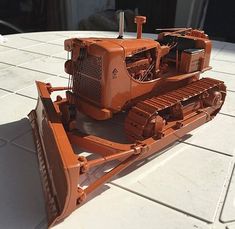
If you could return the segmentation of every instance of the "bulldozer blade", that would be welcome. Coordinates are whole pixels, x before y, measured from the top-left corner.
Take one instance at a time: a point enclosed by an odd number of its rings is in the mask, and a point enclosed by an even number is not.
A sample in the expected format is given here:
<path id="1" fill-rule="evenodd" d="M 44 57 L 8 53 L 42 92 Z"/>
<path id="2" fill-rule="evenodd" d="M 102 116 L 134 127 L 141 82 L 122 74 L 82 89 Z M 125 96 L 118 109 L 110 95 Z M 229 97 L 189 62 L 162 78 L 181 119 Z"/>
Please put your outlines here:
<path id="1" fill-rule="evenodd" d="M 76 208 L 77 202 L 77 185 L 79 177 L 79 166 L 76 155 L 74 154 L 66 134 L 56 112 L 49 94 L 44 87 L 40 87 L 41 82 L 37 82 L 38 94 L 39 92 L 38 102 L 35 110 L 32 110 L 28 116 L 32 126 L 35 140 L 42 185 L 43 187 L 48 223 L 48 227 L 52 226 L 62 220 Z"/>

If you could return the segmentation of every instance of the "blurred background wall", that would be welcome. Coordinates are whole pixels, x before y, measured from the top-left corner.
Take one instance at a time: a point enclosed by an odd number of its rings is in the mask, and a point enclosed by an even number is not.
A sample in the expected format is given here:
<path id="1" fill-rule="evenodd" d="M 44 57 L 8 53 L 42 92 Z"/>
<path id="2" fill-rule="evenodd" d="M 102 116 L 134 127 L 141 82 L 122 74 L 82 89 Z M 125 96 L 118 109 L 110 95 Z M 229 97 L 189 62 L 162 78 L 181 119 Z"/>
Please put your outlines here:
<path id="1" fill-rule="evenodd" d="M 156 28 L 179 27 L 191 27 L 204 29 L 212 38 L 226 41 L 235 42 L 235 1 L 233 0 L 140 0 L 77 0 L 0 0 L 0 34 L 7 34 L 19 32 L 58 30 L 117 30 L 118 26 L 118 12 L 125 9 L 125 23 L 127 31 L 135 31 L 135 26 L 133 22 L 134 15 L 147 15 L 147 23 L 144 27 L 144 32 L 154 33 Z"/>

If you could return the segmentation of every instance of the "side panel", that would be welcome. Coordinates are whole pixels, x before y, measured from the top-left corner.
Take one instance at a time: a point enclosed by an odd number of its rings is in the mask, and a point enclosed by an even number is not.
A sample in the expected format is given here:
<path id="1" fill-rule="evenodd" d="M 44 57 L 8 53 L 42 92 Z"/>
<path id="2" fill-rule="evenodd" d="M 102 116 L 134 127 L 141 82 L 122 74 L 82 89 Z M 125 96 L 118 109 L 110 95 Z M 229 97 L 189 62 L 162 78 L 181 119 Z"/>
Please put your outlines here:
<path id="1" fill-rule="evenodd" d="M 131 95 L 130 92 L 131 85 L 131 81 L 130 77 L 128 77 L 126 69 L 125 62 L 124 50 L 119 46 L 117 49 L 113 49 L 111 52 L 107 52 L 105 56 L 104 57 L 104 63 L 106 64 L 105 68 L 104 85 L 104 107 L 106 107 L 115 112 L 116 111 L 120 111 L 122 107 L 126 102 L 126 101 L 130 100 Z"/>

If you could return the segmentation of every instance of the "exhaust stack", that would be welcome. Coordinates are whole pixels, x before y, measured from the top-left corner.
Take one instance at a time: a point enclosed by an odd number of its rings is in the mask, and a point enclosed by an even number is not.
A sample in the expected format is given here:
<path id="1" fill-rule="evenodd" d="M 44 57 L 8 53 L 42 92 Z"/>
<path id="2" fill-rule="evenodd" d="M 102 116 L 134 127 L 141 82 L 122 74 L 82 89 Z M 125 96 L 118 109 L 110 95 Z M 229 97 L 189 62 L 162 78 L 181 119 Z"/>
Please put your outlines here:
<path id="1" fill-rule="evenodd" d="M 124 11 L 121 11 L 119 14 L 119 34 L 118 39 L 122 39 L 124 34 Z"/>
<path id="2" fill-rule="evenodd" d="M 144 16 L 136 16 L 135 18 L 135 22 L 137 25 L 137 39 L 141 39 L 142 35 L 142 24 L 145 24 L 146 22 L 146 17 Z"/>

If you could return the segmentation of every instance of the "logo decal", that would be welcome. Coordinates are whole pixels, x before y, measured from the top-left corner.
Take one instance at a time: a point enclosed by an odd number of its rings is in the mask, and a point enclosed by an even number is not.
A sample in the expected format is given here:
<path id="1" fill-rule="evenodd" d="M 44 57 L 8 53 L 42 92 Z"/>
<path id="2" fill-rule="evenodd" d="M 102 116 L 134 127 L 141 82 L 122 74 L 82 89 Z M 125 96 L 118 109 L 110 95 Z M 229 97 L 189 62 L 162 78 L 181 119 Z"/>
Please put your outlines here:
<path id="1" fill-rule="evenodd" d="M 113 79 L 117 78 L 118 71 L 115 67 L 112 72 L 112 77 Z"/>

